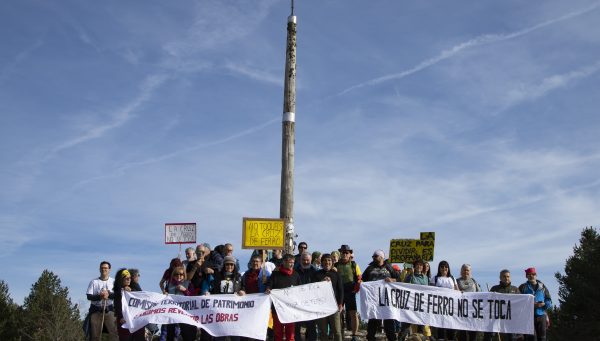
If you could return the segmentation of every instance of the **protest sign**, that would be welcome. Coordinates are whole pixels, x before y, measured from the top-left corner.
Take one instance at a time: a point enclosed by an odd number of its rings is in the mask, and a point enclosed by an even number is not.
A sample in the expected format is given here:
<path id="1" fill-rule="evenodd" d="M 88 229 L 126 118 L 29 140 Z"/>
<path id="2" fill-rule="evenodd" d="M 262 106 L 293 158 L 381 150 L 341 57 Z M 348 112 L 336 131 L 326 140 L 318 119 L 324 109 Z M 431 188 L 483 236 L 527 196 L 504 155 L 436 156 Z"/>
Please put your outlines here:
<path id="1" fill-rule="evenodd" d="M 372 319 L 395 319 L 406 323 L 453 329 L 508 333 L 533 334 L 533 295 L 502 294 L 491 292 L 464 292 L 443 288 L 400 283 L 388 283 L 382 281 L 362 282 L 360 290 L 360 313 L 363 318 Z"/>
<path id="2" fill-rule="evenodd" d="M 260 294 L 253 294 L 241 296 L 233 295 L 190 296 L 170 295 L 142 291 L 138 292 L 131 292 L 123 291 L 122 306 L 124 320 L 126 321 L 123 327 L 133 332 L 143 327 L 149 323 L 163 324 L 176 323 L 186 323 L 204 329 L 213 336 L 239 336 L 264 340 L 266 337 L 271 301 L 268 295 Z"/>
<path id="3" fill-rule="evenodd" d="M 283 323 L 290 323 L 294 322 L 312 320 L 328 316 L 336 312 L 338 308 L 331 282 L 327 281 L 323 281 L 282 289 L 272 289 L 270 295 L 277 312 L 278 319 Z"/>
<path id="4" fill-rule="evenodd" d="M 196 223 L 165 223 L 165 244 L 186 244 L 190 243 L 195 244 L 196 242 Z"/>
<path id="5" fill-rule="evenodd" d="M 389 261 L 392 263 L 412 263 L 417 257 L 425 261 L 433 261 L 435 242 L 435 232 L 420 232 L 420 239 L 391 239 L 390 244 Z"/>
<path id="6" fill-rule="evenodd" d="M 243 218 L 242 243 L 242 249 L 283 249 L 285 238 L 285 221 L 282 219 L 254 218 Z"/>

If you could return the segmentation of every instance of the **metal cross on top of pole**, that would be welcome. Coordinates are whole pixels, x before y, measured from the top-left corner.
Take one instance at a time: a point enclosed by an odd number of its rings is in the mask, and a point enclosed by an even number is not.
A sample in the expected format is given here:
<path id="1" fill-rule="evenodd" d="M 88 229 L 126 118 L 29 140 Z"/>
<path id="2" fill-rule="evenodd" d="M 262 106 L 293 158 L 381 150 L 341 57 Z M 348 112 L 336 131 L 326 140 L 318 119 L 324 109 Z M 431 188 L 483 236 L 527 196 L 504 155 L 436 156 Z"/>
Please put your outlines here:
<path id="1" fill-rule="evenodd" d="M 295 115 L 296 93 L 295 89 L 296 75 L 296 17 L 294 14 L 294 0 L 291 0 L 291 14 L 288 18 L 287 29 L 286 61 L 285 68 L 284 93 L 284 99 L 282 125 L 282 160 L 281 183 L 280 210 L 280 218 L 284 219 L 286 231 L 285 238 L 284 253 L 294 254 L 294 239 L 295 235 L 293 213 L 293 187 L 295 132 Z"/>

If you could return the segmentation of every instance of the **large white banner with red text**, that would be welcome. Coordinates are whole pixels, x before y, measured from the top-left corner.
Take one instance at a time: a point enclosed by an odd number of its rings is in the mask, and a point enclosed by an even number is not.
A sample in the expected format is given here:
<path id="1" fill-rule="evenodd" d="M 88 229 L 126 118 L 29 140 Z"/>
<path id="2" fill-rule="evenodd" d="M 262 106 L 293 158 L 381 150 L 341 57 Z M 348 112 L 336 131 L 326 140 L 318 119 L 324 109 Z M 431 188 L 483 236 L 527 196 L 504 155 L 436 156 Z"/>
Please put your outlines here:
<path id="1" fill-rule="evenodd" d="M 289 323 L 316 319 L 330 315 L 338 311 L 331 283 L 327 282 L 318 282 L 289 288 L 272 290 L 270 295 L 260 294 L 252 294 L 240 296 L 234 294 L 226 295 L 192 296 L 167 295 L 151 292 L 123 292 L 122 307 L 125 323 L 123 327 L 133 332 L 150 323 L 160 324 L 185 323 L 205 329 L 208 333 L 214 336 L 241 336 L 256 339 L 266 339 L 270 311 L 272 302 L 277 310 L 279 320 L 285 323 Z"/>
<path id="2" fill-rule="evenodd" d="M 241 336 L 256 339 L 265 339 L 267 331 L 271 301 L 268 295 L 260 294 L 254 294 L 241 296 L 235 295 L 188 296 L 174 295 L 167 295 L 150 292 L 142 291 L 138 292 L 123 292 L 123 315 L 126 323 L 122 326 L 132 332 L 152 323 L 158 324 L 183 323 L 193 325 L 204 329 L 213 336 Z"/>
<path id="3" fill-rule="evenodd" d="M 533 320 L 534 299 L 532 295 L 513 295 L 488 292 L 462 292 L 450 289 L 393 282 L 389 283 L 382 281 L 362 282 L 360 290 L 360 314 L 363 319 L 393 319 L 414 324 L 453 329 L 508 333 L 533 334 L 534 329 Z"/>

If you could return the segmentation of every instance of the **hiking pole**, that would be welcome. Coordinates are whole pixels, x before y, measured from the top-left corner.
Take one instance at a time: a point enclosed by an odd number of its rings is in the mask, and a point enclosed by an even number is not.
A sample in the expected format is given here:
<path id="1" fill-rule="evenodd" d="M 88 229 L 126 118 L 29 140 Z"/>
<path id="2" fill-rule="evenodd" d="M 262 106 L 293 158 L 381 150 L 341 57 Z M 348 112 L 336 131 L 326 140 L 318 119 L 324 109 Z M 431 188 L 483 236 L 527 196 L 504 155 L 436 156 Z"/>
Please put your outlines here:
<path id="1" fill-rule="evenodd" d="M 102 338 L 102 333 L 104 326 L 105 315 L 106 307 L 106 300 L 104 299 L 101 301 L 103 302 L 102 307 L 102 316 L 100 328 L 98 337 L 100 341 Z"/>

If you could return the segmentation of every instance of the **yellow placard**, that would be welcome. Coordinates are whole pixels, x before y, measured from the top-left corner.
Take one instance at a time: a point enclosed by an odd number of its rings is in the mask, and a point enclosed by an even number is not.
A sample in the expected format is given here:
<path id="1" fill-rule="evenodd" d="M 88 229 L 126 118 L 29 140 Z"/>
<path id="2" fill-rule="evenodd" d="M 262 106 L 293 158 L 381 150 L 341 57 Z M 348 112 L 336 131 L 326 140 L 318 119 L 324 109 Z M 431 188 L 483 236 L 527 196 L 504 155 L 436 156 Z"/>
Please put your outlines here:
<path id="1" fill-rule="evenodd" d="M 389 262 L 394 263 L 412 263 L 416 258 L 420 258 L 424 261 L 432 261 L 434 256 L 435 238 L 435 232 L 420 232 L 420 239 L 392 239 L 390 243 Z"/>
<path id="2" fill-rule="evenodd" d="M 284 249 L 285 233 L 285 221 L 282 219 L 254 218 L 243 218 L 242 245 L 242 249 Z"/>

